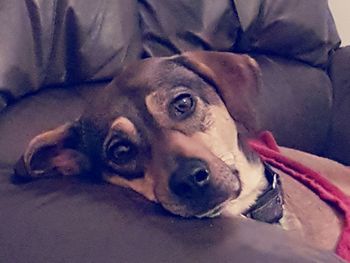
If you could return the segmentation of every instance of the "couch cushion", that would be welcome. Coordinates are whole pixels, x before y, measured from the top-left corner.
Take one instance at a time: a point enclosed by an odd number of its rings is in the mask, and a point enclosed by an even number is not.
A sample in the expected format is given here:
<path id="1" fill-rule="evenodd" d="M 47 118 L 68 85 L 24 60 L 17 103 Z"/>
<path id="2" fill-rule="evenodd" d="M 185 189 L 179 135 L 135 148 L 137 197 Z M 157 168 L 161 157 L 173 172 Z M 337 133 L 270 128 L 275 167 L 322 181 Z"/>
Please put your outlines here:
<path id="1" fill-rule="evenodd" d="M 0 8 L 0 106 L 7 103 L 1 103 L 1 98 L 7 100 L 9 93 L 12 98 L 17 98 L 51 84 L 79 82 L 107 78 L 111 78 L 115 72 L 122 64 L 140 57 L 141 47 L 136 1 L 108 0 L 91 1 L 81 0 L 64 0 L 54 1 L 40 0 L 36 1 L 32 0 L 25 1 L 19 0 L 2 0 Z"/>
<path id="2" fill-rule="evenodd" d="M 311 249 L 300 242 L 287 238 L 285 233 L 276 227 L 248 220 L 242 220 L 222 217 L 210 220 L 197 220 L 183 219 L 169 215 L 158 206 L 147 201 L 135 193 L 116 186 L 70 179 L 54 178 L 35 181 L 26 184 L 18 185 L 11 183 L 10 177 L 14 163 L 19 157 L 31 137 L 41 131 L 58 125 L 67 120 L 74 120 L 82 110 L 86 97 L 94 96 L 90 92 L 96 89 L 90 88 L 85 92 L 71 88 L 70 90 L 62 89 L 45 90 L 10 107 L 1 115 L 0 122 L 0 223 L 0 257 L 3 262 L 29 263 L 64 262 L 129 262 L 263 262 L 341 262 L 339 258 L 330 253 Z"/>
<path id="3" fill-rule="evenodd" d="M 314 66 L 323 67 L 327 65 L 330 53 L 339 46 L 340 40 L 331 14 L 329 9 L 327 0 L 292 0 L 287 2 L 283 0 L 240 0 L 230 1 L 224 0 L 212 1 L 208 0 L 196 1 L 183 0 L 175 2 L 171 0 L 158 1 L 154 0 L 142 0 L 140 6 L 140 11 L 143 39 L 143 46 L 149 56 L 164 56 L 196 49 L 243 52 L 244 53 L 257 53 L 269 55 L 275 55 L 290 59 L 300 60 Z"/>
<path id="4" fill-rule="evenodd" d="M 328 147 L 327 155 L 334 159 L 344 163 L 350 166 L 350 62 L 350 46 L 347 46 L 336 51 L 332 58 L 329 71 L 333 86 L 334 97 L 333 110 L 332 125 Z"/>
<path id="5" fill-rule="evenodd" d="M 55 1 L 37 0 L 2 0 L 0 10 L 0 110 L 12 100 L 51 84 L 68 84 L 114 77 L 115 73 L 123 64 L 139 59 L 143 56 L 166 56 L 185 51 L 198 49 L 241 52 L 248 53 L 254 52 L 277 55 L 285 58 L 300 60 L 314 66 L 326 67 L 330 53 L 339 45 L 339 38 L 326 0 L 292 0 L 287 3 L 282 0 L 265 0 L 255 1 L 203 0 L 199 1 L 183 0 L 176 1 L 170 0 L 144 0 L 140 1 L 132 0 L 126 2 L 121 0 L 63 0 Z"/>
<path id="6" fill-rule="evenodd" d="M 240 36 L 240 40 L 237 44 L 237 50 L 244 52 L 256 52 L 265 54 L 276 55 L 303 61 L 314 66 L 318 66 L 325 67 L 328 63 L 330 53 L 339 46 L 340 40 L 335 26 L 334 21 L 329 9 L 327 0 L 291 0 L 287 1 L 283 0 L 234 0 L 239 18 L 242 26 L 242 33 Z"/>
<path id="7" fill-rule="evenodd" d="M 316 154 L 321 154 L 324 152 L 328 138 L 331 119 L 332 99 L 332 88 L 330 80 L 326 72 L 320 69 L 311 67 L 304 63 L 272 56 L 256 55 L 255 57 L 262 71 L 263 86 L 258 100 L 257 113 L 262 129 L 272 131 L 279 144 L 293 148 L 299 149 Z"/>
<path id="8" fill-rule="evenodd" d="M 231 2 L 226 0 L 218 0 L 214 1 L 208 0 L 195 1 L 183 0 L 174 1 L 170 0 L 156 1 L 158 0 L 146 0 L 140 1 L 139 8 L 141 25 L 143 38 L 143 47 L 148 56 L 167 56 L 198 49 L 205 50 L 227 51 L 231 50 L 236 41 L 240 27 L 239 20 L 235 13 Z"/>

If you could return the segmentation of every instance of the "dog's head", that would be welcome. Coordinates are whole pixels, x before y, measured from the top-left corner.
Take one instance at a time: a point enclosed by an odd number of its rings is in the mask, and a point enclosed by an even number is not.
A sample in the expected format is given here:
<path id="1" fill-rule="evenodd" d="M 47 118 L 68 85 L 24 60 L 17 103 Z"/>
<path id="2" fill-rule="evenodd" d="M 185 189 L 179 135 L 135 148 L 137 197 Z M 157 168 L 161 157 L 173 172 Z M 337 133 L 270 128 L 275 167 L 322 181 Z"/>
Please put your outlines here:
<path id="1" fill-rule="evenodd" d="M 150 58 L 126 67 L 94 100 L 78 121 L 61 126 L 56 129 L 39 135 L 32 140 L 23 156 L 22 162 L 24 167 L 19 173 L 35 177 L 60 174 L 66 176 L 82 174 L 98 174 L 104 179 L 111 183 L 131 188 L 151 200 L 159 203 L 170 212 L 183 216 L 215 216 L 229 200 L 234 211 L 238 214 L 247 209 L 265 185 L 261 164 L 245 146 L 244 138 L 256 132 L 253 100 L 259 88 L 260 74 L 257 64 L 249 56 L 212 52 L 191 52 L 168 58 Z"/>

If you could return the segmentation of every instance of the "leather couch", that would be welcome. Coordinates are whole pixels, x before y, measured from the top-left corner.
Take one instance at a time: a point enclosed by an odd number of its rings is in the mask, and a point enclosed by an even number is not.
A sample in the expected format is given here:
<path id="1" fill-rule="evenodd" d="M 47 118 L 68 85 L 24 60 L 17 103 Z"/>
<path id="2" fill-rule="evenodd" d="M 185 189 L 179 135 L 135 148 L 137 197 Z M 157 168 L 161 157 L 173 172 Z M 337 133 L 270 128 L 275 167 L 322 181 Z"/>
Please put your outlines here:
<path id="1" fill-rule="evenodd" d="M 223 218 L 203 220 L 193 220 L 174 217 L 130 191 L 98 182 L 87 182 L 74 179 L 50 179 L 21 184 L 11 181 L 12 167 L 34 135 L 78 117 L 95 93 L 109 82 L 121 66 L 133 61 L 152 56 L 168 56 L 186 51 L 200 49 L 247 53 L 256 59 L 262 69 L 263 85 L 256 106 L 261 129 L 272 130 L 279 144 L 326 156 L 350 165 L 350 125 L 347 121 L 350 111 L 350 63 L 350 47 L 339 48 L 340 41 L 326 0 L 199 0 L 195 1 L 185 0 L 123 0 L 55 0 L 2 0 L 0 7 L 0 221 L 0 257 L 3 262 L 234 262 L 338 262 L 339 258 L 328 252 L 316 250 L 288 237 L 283 231 L 269 225 L 244 220 Z"/>

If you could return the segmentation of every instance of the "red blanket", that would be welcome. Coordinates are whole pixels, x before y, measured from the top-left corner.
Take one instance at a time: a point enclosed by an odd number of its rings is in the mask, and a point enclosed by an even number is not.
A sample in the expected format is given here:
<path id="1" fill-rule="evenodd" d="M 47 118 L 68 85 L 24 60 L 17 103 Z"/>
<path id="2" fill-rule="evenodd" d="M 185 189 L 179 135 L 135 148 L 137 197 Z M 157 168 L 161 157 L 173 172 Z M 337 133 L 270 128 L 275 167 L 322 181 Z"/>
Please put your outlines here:
<path id="1" fill-rule="evenodd" d="M 267 162 L 272 166 L 288 174 L 306 186 L 318 195 L 323 200 L 333 207 L 339 210 L 339 211 L 344 217 L 344 225 L 342 233 L 337 243 L 336 253 L 350 263 L 350 197 L 344 194 L 341 190 L 319 174 L 305 166 L 282 155 L 274 138 L 270 132 L 263 132 L 261 135 L 259 140 L 250 140 L 249 143 L 252 148 L 259 154 L 263 161 Z"/>

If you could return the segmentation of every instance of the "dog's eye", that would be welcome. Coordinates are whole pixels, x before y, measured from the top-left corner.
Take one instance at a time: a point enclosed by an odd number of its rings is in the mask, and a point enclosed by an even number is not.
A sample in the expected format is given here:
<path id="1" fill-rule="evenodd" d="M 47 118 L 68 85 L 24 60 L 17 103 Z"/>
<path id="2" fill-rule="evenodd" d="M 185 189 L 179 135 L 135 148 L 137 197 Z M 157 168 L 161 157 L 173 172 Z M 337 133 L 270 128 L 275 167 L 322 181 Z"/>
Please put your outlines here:
<path id="1" fill-rule="evenodd" d="M 196 104 L 195 100 L 191 94 L 187 93 L 182 93 L 174 98 L 171 102 L 169 106 L 169 112 L 172 117 L 179 119 L 183 119 L 191 115 L 194 111 Z"/>
<path id="2" fill-rule="evenodd" d="M 122 165 L 127 163 L 133 159 L 134 159 L 137 154 L 137 149 L 130 141 L 126 140 L 119 140 L 111 145 L 108 150 L 108 157 L 115 163 L 119 165 Z"/>

